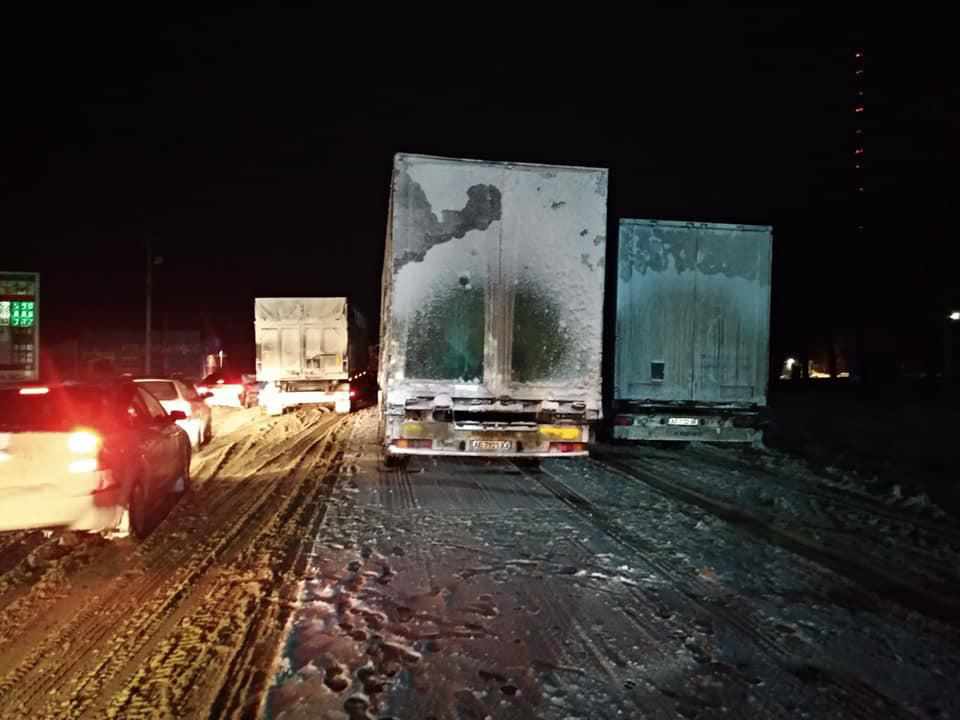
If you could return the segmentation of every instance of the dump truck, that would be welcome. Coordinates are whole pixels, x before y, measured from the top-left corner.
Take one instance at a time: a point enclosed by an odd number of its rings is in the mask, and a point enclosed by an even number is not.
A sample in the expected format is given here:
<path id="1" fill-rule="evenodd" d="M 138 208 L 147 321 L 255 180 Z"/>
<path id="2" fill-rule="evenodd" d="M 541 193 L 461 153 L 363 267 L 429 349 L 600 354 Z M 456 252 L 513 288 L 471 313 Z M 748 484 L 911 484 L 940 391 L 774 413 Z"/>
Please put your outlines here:
<path id="1" fill-rule="evenodd" d="M 760 440 L 768 387 L 772 230 L 769 226 L 625 219 L 619 225 L 612 437 L 619 440 L 669 441 L 756 442 Z"/>
<path id="2" fill-rule="evenodd" d="M 479 161 L 400 154 L 394 160 L 383 273 L 379 374 L 382 436 L 387 463 L 406 455 L 429 455 L 533 457 L 586 455 L 595 424 L 601 417 L 601 366 L 607 190 L 606 169 Z"/>
<path id="3" fill-rule="evenodd" d="M 293 298 L 255 298 L 256 379 L 264 385 L 259 393 L 259 403 L 270 414 L 282 414 L 287 408 L 303 405 L 321 405 L 330 407 L 340 414 L 351 410 L 350 378 L 366 368 L 368 350 L 366 321 L 361 313 L 349 304 L 346 297 L 297 297 Z"/>
<path id="4" fill-rule="evenodd" d="M 12 272 L 0 271 L 0 383 L 32 382 L 39 380 L 39 274 L 30 272 Z"/>

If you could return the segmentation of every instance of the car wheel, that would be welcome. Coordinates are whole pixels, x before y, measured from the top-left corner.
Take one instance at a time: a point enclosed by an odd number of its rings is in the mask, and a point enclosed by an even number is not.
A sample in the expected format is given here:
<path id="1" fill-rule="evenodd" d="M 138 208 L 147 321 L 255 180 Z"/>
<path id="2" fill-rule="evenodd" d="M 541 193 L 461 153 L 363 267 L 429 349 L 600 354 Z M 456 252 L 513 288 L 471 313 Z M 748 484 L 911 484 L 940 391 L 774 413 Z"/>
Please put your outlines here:
<path id="1" fill-rule="evenodd" d="M 191 455 L 188 451 L 185 455 L 180 475 L 174 485 L 174 493 L 180 496 L 185 495 L 191 488 L 190 463 L 191 465 Z"/>
<path id="2" fill-rule="evenodd" d="M 135 482 L 131 490 L 128 511 L 130 528 L 135 537 L 142 539 L 146 538 L 150 530 L 150 521 L 145 489 L 142 481 L 138 479 Z"/>

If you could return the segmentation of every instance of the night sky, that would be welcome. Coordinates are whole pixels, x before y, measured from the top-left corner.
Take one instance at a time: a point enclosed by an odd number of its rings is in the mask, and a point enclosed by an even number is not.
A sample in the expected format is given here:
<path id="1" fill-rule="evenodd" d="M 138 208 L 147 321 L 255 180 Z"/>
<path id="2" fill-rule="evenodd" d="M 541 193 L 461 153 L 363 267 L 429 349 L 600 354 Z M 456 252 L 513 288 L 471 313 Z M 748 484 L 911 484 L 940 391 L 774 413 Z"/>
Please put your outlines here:
<path id="1" fill-rule="evenodd" d="M 958 125 L 940 48 L 935 42 L 870 35 L 852 18 L 805 17 L 799 13 L 647 13 L 635 32 L 624 17 L 554 27 L 494 25 L 495 32 L 469 32 L 469 13 L 452 33 L 407 19 L 380 33 L 317 10 L 247 10 L 227 16 L 69 16 L 21 18 L 7 22 L 1 182 L 3 269 L 42 272 L 43 342 L 55 342 L 102 328 L 135 330 L 142 327 L 146 238 L 165 262 L 155 272 L 157 324 L 216 332 L 242 364 L 252 364 L 252 297 L 259 295 L 350 295 L 372 321 L 378 321 L 380 275 L 392 155 L 399 151 L 473 158 L 610 167 L 610 236 L 619 217 L 764 223 L 775 225 L 774 343 L 784 346 L 827 325 L 869 320 L 908 332 L 933 311 L 960 258 L 946 224 L 948 135 Z M 867 49 L 867 191 L 859 210 L 852 197 L 852 52 L 859 46 Z M 866 233 L 855 233 L 856 217 L 866 217 Z"/>

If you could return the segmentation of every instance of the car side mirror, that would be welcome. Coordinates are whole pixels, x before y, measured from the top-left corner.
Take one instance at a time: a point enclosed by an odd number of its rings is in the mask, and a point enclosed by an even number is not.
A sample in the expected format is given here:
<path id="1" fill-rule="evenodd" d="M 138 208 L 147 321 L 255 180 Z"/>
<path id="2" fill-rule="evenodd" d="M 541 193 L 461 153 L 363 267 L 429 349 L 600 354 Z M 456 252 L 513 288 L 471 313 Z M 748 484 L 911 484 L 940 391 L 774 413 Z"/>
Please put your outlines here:
<path id="1" fill-rule="evenodd" d="M 200 394 L 200 399 L 202 400 L 206 400 L 214 397 L 213 393 L 207 392 Z"/>
<path id="2" fill-rule="evenodd" d="M 172 422 L 175 422 L 179 420 L 186 420 L 187 418 L 186 414 L 180 410 L 174 410 L 169 413 L 169 417 Z"/>

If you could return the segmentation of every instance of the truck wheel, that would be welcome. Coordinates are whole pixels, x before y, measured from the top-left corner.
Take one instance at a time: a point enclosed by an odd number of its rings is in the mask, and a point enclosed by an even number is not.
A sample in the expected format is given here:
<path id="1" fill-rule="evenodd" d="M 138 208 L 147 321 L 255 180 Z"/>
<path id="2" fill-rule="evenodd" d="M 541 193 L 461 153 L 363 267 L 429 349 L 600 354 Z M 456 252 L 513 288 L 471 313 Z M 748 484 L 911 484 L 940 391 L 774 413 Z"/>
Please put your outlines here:
<path id="1" fill-rule="evenodd" d="M 383 457 L 383 466 L 390 469 L 398 469 L 405 468 L 409 461 L 409 456 L 401 455 L 395 455 L 384 452 Z"/>

